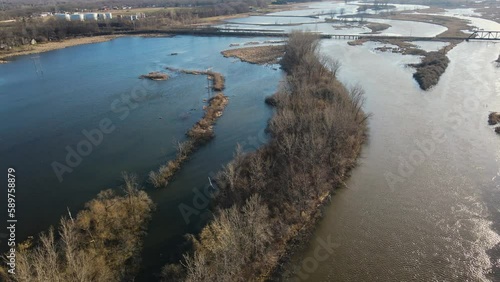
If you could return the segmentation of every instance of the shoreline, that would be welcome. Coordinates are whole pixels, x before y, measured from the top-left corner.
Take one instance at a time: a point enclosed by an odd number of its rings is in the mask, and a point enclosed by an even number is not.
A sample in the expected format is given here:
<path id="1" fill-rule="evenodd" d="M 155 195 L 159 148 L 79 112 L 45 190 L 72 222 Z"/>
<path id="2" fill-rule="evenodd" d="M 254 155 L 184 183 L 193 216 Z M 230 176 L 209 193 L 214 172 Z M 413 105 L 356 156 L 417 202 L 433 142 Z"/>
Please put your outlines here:
<path id="1" fill-rule="evenodd" d="M 120 37 L 131 36 L 154 37 L 168 37 L 173 35 L 163 34 L 161 35 L 145 30 L 144 33 L 126 34 L 102 35 L 92 36 L 86 37 L 70 38 L 60 41 L 55 41 L 44 43 L 40 43 L 33 45 L 29 45 L 15 48 L 9 52 L 0 52 L 0 65 L 9 63 L 11 58 L 19 56 L 43 53 L 46 52 L 81 45 L 106 42 Z M 224 23 L 224 20 L 238 18 L 243 18 L 253 16 L 265 15 L 271 13 L 296 10 L 306 7 L 305 3 L 293 3 L 295 4 L 277 5 L 271 5 L 261 11 L 240 13 L 236 14 L 202 18 L 197 22 L 185 25 L 188 27 L 196 27 L 206 25 L 215 25 Z"/>
<path id="2" fill-rule="evenodd" d="M 63 41 L 50 42 L 46 43 L 42 43 L 19 49 L 10 53 L 0 54 L 0 64 L 8 63 L 12 60 L 7 60 L 13 57 L 26 55 L 37 54 L 55 50 L 63 49 L 68 47 L 105 42 L 124 36 L 122 35 L 102 35 L 100 36 L 95 36 L 76 38 L 67 39 Z"/>

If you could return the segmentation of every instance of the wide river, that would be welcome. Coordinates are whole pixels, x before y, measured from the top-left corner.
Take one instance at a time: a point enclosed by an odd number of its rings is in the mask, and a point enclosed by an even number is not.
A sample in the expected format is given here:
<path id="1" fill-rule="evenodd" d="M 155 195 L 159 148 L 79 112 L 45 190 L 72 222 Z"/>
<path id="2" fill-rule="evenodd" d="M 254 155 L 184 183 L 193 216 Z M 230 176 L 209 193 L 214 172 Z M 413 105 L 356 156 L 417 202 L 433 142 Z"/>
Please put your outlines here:
<path id="1" fill-rule="evenodd" d="M 74 47 L 33 56 L 24 56 L 0 67 L 0 142 L 1 170 L 13 165 L 18 171 L 18 239 L 24 239 L 54 225 L 69 210 L 74 214 L 102 189 L 118 187 L 121 171 L 136 172 L 157 205 L 145 242 L 143 272 L 138 280 L 151 281 L 165 263 L 170 261 L 182 250 L 183 234 L 197 231 L 205 217 L 203 210 L 186 220 L 179 211 L 180 204 L 193 205 L 196 189 L 203 189 L 209 177 L 231 158 L 237 143 L 242 143 L 245 150 L 252 150 L 265 142 L 264 128 L 273 111 L 263 103 L 264 97 L 276 91 L 283 74 L 273 66 L 257 66 L 222 57 L 219 52 L 229 48 L 229 44 L 269 40 L 265 38 L 198 37 L 179 36 L 171 38 L 120 38 L 109 42 Z M 500 70 L 493 62 L 500 52 L 500 45 L 489 42 L 463 42 L 448 53 L 451 63 L 437 86 L 428 92 L 420 90 L 406 64 L 419 61 L 417 57 L 375 51 L 376 44 L 352 47 L 342 40 L 322 40 L 322 53 L 343 63 L 338 78 L 348 85 L 360 84 L 366 91 L 366 111 L 372 113 L 369 139 L 345 189 L 340 189 L 333 197 L 308 244 L 292 260 L 296 270 L 295 279 L 308 281 L 500 281 L 495 265 L 499 267 L 500 195 L 500 139 L 486 123 L 489 111 L 500 111 Z M 210 67 L 226 76 L 227 88 L 224 93 L 230 97 L 230 103 L 215 128 L 217 138 L 194 154 L 166 189 L 155 190 L 146 183 L 147 173 L 175 155 L 172 140 L 183 140 L 185 131 L 200 117 L 207 93 L 205 77 L 173 74 L 170 80 L 159 82 L 142 81 L 137 78 L 141 74 L 166 68 L 205 69 Z M 65 157 L 86 137 L 82 132 L 97 129 L 101 120 L 111 120 L 114 130 L 109 133 L 60 180 L 52 168 L 54 162 L 69 165 Z M 443 27 L 428 24 L 391 21 L 390 34 L 432 36 L 443 31 Z M 233 21 L 227 24 L 247 25 L 287 21 L 283 11 L 276 20 L 258 18 Z M 309 15 L 329 8 L 325 3 L 300 11 L 292 11 L 292 15 Z M 318 258 L 316 254 L 325 241 L 331 243 L 327 257 Z M 303 18 L 289 23 L 304 23 L 301 28 L 310 29 L 311 18 Z M 489 21 L 476 21 L 478 27 L 500 28 Z M 317 29 L 330 32 L 336 28 L 320 22 Z M 341 33 L 364 32 L 362 27 L 353 27 Z M 437 45 L 421 43 L 423 48 L 435 49 Z"/>

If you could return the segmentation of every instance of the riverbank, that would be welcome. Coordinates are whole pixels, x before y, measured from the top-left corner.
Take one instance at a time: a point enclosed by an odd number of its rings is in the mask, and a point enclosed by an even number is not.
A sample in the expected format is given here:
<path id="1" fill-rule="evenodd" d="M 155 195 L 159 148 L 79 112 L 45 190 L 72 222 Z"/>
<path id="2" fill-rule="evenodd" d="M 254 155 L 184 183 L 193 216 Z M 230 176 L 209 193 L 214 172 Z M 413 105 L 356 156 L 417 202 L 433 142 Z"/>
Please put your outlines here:
<path id="1" fill-rule="evenodd" d="M 465 33 L 464 34 L 463 30 L 470 30 L 469 22 L 466 20 L 453 17 L 437 15 L 410 13 L 402 11 L 403 12 L 399 12 L 381 13 L 377 15 L 363 15 L 367 18 L 375 18 L 406 21 L 420 22 L 439 25 L 443 26 L 447 28 L 447 30 L 435 36 L 438 38 L 466 38 L 470 35 Z"/>
<path id="2" fill-rule="evenodd" d="M 194 251 L 185 255 L 182 265 L 167 265 L 163 270 L 164 278 L 181 276 L 183 281 L 264 281 L 272 277 L 279 265 L 286 261 L 293 241 L 312 228 L 320 213 L 320 208 L 327 200 L 334 189 L 342 186 L 350 171 L 354 167 L 362 145 L 366 138 L 367 117 L 363 112 L 363 91 L 358 88 L 348 90 L 337 80 L 332 72 L 323 66 L 316 56 L 320 37 L 311 33 L 293 32 L 285 49 L 285 54 L 281 62 L 282 67 L 287 73 L 286 86 L 274 95 L 275 105 L 275 114 L 269 122 L 268 131 L 272 140 L 254 152 L 246 154 L 238 152 L 235 157 L 217 176 L 217 193 L 214 200 L 214 217 L 197 236 L 191 236 Z"/>
<path id="3" fill-rule="evenodd" d="M 14 48 L 12 51 L 4 53 L 0 53 L 0 63 L 7 63 L 10 62 L 6 59 L 16 56 L 28 55 L 33 54 L 41 53 L 64 48 L 88 44 L 99 43 L 109 41 L 122 36 L 123 35 L 103 35 L 105 36 L 100 36 L 84 37 L 68 39 L 62 41 L 43 43 L 21 47 Z"/>

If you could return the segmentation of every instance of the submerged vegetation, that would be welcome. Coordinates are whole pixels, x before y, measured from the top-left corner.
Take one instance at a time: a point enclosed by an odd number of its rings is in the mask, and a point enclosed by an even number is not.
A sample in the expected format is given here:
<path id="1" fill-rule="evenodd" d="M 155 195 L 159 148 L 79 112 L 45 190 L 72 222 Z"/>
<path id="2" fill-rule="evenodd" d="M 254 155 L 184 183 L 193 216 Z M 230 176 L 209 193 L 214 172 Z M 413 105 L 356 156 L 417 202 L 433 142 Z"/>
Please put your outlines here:
<path id="1" fill-rule="evenodd" d="M 140 251 L 142 247 L 142 240 L 154 206 L 150 198 L 138 185 L 134 176 L 124 175 L 125 182 L 123 193 L 119 194 L 112 190 L 106 190 L 99 193 L 97 197 L 86 204 L 85 209 L 79 212 L 75 218 L 70 215 L 61 219 L 57 232 L 51 228 L 47 233 L 43 233 L 33 244 L 29 243 L 22 244 L 17 253 L 16 275 L 10 277 L 14 281 L 27 282 L 66 281 L 132 281 L 138 269 Z"/>
<path id="2" fill-rule="evenodd" d="M 235 158 L 217 175 L 218 188 L 214 202 L 214 217 L 196 237 L 192 236 L 193 252 L 184 255 L 182 266 L 172 264 L 165 266 L 163 274 L 166 281 L 174 277 L 186 281 L 262 281 L 271 278 L 278 265 L 285 261 L 292 241 L 311 227 L 320 214 L 319 208 L 335 188 L 341 187 L 349 172 L 354 166 L 366 136 L 367 118 L 362 108 L 364 102 L 363 91 L 358 87 L 348 90 L 335 78 L 334 71 L 328 69 L 318 57 L 318 36 L 311 33 L 293 32 L 285 49 L 285 54 L 281 61 L 282 68 L 287 72 L 286 86 L 274 96 L 276 113 L 269 122 L 270 143 L 249 154 L 236 153 Z"/>
<path id="3" fill-rule="evenodd" d="M 176 158 L 167 162 L 167 164 L 163 165 L 156 171 L 151 171 L 149 174 L 149 181 L 157 188 L 163 187 L 167 186 L 170 180 L 188 158 L 190 154 L 199 147 L 214 138 L 214 133 L 213 126 L 218 118 L 222 115 L 224 109 L 230 100 L 221 92 L 219 92 L 208 100 L 208 105 L 204 107 L 205 112 L 203 117 L 186 133 L 188 140 L 183 142 L 179 142 L 176 144 L 177 150 Z M 171 71 L 177 71 L 189 74 L 196 74 L 194 75 L 205 74 L 212 80 L 212 89 L 215 91 L 221 91 L 225 86 L 225 78 L 219 73 L 211 71 L 202 71 L 180 70 L 172 68 L 166 68 Z"/>

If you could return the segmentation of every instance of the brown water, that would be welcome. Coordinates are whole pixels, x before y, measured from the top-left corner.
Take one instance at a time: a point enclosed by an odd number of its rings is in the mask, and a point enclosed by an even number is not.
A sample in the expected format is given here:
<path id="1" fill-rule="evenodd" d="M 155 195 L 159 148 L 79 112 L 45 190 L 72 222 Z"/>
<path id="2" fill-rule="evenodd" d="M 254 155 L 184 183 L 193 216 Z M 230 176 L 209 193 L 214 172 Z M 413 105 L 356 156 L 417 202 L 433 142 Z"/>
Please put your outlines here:
<path id="1" fill-rule="evenodd" d="M 345 42 L 325 41 L 322 52 L 343 62 L 339 79 L 349 84 L 360 83 L 366 91 L 367 111 L 373 113 L 370 123 L 370 139 L 348 183 L 348 188 L 339 190 L 325 210 L 324 215 L 305 250 L 294 258 L 297 272 L 295 281 L 500 281 L 500 275 L 491 274 L 500 257 L 493 249 L 500 241 L 498 230 L 500 223 L 498 204 L 500 200 L 500 139 L 487 124 L 488 111 L 500 111 L 500 69 L 493 63 L 500 51 L 500 44 L 481 42 L 462 43 L 448 53 L 451 63 L 437 86 L 428 92 L 421 91 L 412 78 L 411 69 L 405 68 L 406 63 L 415 61 L 415 57 L 372 52 L 369 47 L 348 47 Z M 329 250 L 322 247 L 321 240 L 331 243 Z"/>

